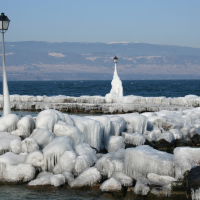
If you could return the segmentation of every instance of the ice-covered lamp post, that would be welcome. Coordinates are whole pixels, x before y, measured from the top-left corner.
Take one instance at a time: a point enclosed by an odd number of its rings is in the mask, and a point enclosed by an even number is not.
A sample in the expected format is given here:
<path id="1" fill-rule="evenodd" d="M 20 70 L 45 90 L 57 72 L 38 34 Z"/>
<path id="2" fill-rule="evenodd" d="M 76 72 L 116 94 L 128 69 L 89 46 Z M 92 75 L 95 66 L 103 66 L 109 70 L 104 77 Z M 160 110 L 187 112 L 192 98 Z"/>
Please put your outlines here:
<path id="1" fill-rule="evenodd" d="M 9 92 L 8 89 L 6 73 L 5 64 L 5 57 L 4 40 L 4 34 L 8 28 L 10 20 L 9 20 L 7 16 L 4 15 L 4 13 L 1 13 L 0 18 L 0 30 L 2 34 L 2 54 L 3 70 L 3 114 L 4 116 L 11 113 L 10 102 Z"/>
<path id="2" fill-rule="evenodd" d="M 122 83 L 119 77 L 117 72 L 117 68 L 118 58 L 115 56 L 113 59 L 113 60 L 115 64 L 115 68 L 112 82 L 111 83 L 112 88 L 111 89 L 110 93 L 106 94 L 106 102 L 107 102 L 111 103 L 113 100 L 113 98 L 119 97 L 123 97 L 123 88 Z"/>

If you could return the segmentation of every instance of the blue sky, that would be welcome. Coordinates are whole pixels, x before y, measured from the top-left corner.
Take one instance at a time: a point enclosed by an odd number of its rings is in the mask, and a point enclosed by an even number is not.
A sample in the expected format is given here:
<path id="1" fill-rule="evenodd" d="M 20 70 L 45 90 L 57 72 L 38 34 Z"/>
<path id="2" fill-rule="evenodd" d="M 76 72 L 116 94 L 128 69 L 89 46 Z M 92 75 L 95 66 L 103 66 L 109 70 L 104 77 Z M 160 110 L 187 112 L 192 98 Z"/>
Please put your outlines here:
<path id="1" fill-rule="evenodd" d="M 37 41 L 60 42 L 102 42 L 106 43 L 111 42 L 137 42 L 161 44 L 187 46 L 200 48 L 200 0 L 111 0 L 1 0 L 0 7 L 0 12 L 4 12 L 11 20 L 10 26 L 5 36 L 5 41 L 15 42 L 16 41 Z"/>

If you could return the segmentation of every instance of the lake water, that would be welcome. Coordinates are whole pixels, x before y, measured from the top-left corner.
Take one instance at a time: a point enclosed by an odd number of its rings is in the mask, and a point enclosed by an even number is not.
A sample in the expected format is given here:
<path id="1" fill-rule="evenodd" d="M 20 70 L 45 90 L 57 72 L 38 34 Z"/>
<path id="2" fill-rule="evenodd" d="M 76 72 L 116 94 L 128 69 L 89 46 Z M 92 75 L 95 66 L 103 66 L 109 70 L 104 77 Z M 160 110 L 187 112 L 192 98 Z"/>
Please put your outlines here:
<path id="1" fill-rule="evenodd" d="M 99 95 L 104 96 L 110 92 L 111 86 L 111 81 L 9 81 L 8 83 L 10 94 L 29 95 L 44 95 L 51 96 L 58 95 L 75 96 L 77 97 L 83 95 Z M 124 80 L 123 82 L 122 80 L 124 95 L 137 95 L 151 97 L 159 96 L 174 97 L 179 97 L 187 95 L 192 94 L 200 96 L 200 80 Z M 2 82 L 0 82 L 0 92 L 2 95 Z"/>

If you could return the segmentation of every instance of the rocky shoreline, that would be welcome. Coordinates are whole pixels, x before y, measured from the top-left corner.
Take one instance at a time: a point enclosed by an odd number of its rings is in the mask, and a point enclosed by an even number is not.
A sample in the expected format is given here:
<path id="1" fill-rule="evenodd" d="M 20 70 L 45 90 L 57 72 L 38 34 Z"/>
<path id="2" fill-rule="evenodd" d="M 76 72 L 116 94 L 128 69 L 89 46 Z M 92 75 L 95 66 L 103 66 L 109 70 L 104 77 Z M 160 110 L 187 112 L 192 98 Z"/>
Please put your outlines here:
<path id="1" fill-rule="evenodd" d="M 25 116 L 20 119 L 16 114 L 10 114 L 0 118 L 0 184 L 18 184 L 27 183 L 27 188 L 37 190 L 48 190 L 67 189 L 76 192 L 87 190 L 89 195 L 97 196 L 102 198 L 129 199 L 163 199 L 167 198 L 174 199 L 200 199 L 200 108 L 188 108 L 187 109 L 172 111 L 163 110 L 156 112 L 133 113 L 127 114 L 90 116 L 82 117 L 73 115 L 69 115 L 53 109 L 42 110 L 37 117 Z"/>

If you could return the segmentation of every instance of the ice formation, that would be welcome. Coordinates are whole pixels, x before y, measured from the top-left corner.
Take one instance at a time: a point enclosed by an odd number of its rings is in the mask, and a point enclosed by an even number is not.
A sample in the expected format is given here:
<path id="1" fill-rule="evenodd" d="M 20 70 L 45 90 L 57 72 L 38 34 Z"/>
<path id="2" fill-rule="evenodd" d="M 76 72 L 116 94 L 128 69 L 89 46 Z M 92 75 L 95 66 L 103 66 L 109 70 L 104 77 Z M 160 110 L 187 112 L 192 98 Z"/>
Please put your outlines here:
<path id="1" fill-rule="evenodd" d="M 72 187 L 80 187 L 90 185 L 90 186 L 101 181 L 101 177 L 102 177 L 100 172 L 94 167 L 90 167 L 92 168 L 87 169 L 80 174 L 71 184 Z"/>
<path id="2" fill-rule="evenodd" d="M 53 170 L 54 174 L 58 174 L 64 172 L 69 172 L 73 173 L 75 170 L 75 166 L 77 155 L 74 151 L 65 151 L 61 156 L 58 163 L 56 165 Z"/>
<path id="3" fill-rule="evenodd" d="M 16 154 L 22 153 L 22 144 L 21 140 L 17 139 L 15 139 L 11 141 L 10 144 L 10 151 Z"/>
<path id="4" fill-rule="evenodd" d="M 174 181 L 176 181 L 178 180 L 173 177 L 167 176 L 163 176 L 153 173 L 149 173 L 147 176 L 148 179 L 152 184 L 156 185 L 165 186 L 169 184 Z"/>
<path id="5" fill-rule="evenodd" d="M 101 190 L 104 191 L 108 191 L 110 192 L 113 191 L 111 192 L 116 191 L 120 191 L 122 188 L 121 183 L 114 178 L 112 177 L 110 178 L 104 182 L 103 183 L 100 187 Z"/>
<path id="6" fill-rule="evenodd" d="M 160 140 L 163 139 L 169 142 L 170 143 L 175 140 L 174 135 L 169 131 L 167 131 L 165 132 L 160 135 L 159 136 L 157 139 L 158 142 Z"/>
<path id="7" fill-rule="evenodd" d="M 40 147 L 43 148 L 51 142 L 54 138 L 55 137 L 54 134 L 49 131 L 50 130 L 44 129 L 34 129 L 34 130 L 30 136 L 30 137 L 35 139 Z"/>
<path id="8" fill-rule="evenodd" d="M 71 183 L 74 181 L 74 177 L 72 173 L 68 172 L 64 172 L 62 173 L 65 178 L 65 183 L 68 183 L 71 187 Z"/>
<path id="9" fill-rule="evenodd" d="M 116 179 L 118 181 L 124 186 L 129 187 L 127 186 L 132 186 L 133 184 L 133 179 L 122 172 L 118 171 L 114 171 L 112 175 L 112 177 Z"/>
<path id="10" fill-rule="evenodd" d="M 174 168 L 173 155 L 168 153 L 159 151 L 154 149 L 153 148 L 146 145 L 142 145 L 144 146 L 138 146 L 135 148 L 130 148 L 126 150 L 125 155 L 124 165 L 125 169 L 125 173 L 129 176 L 133 178 L 141 175 L 145 176 L 149 173 L 155 173 L 161 175 L 165 175 L 174 177 Z"/>
<path id="11" fill-rule="evenodd" d="M 147 185 L 151 185 L 150 181 L 146 178 L 141 176 L 137 178 L 137 180 L 136 184 L 134 188 L 134 193 L 138 195 L 147 195 L 150 190 L 150 187 Z"/>
<path id="12" fill-rule="evenodd" d="M 105 146 L 108 152 L 116 152 L 120 149 L 125 148 L 124 137 L 120 136 L 111 136 L 108 140 L 107 142 L 106 140 L 106 144 Z"/>
<path id="13" fill-rule="evenodd" d="M 76 127 L 78 127 L 81 132 L 82 132 L 85 139 L 85 143 L 86 141 L 90 146 L 95 148 L 99 151 L 102 145 L 103 135 L 103 129 L 101 124 L 97 121 L 87 118 L 76 116 L 72 116 L 72 118 L 74 122 Z"/>
<path id="14" fill-rule="evenodd" d="M 191 169 L 191 168 L 200 164 L 200 148 L 182 147 L 178 147 L 174 149 L 174 154 L 175 172 L 176 178 L 183 178 L 183 176 L 184 172 Z"/>
<path id="15" fill-rule="evenodd" d="M 136 146 L 141 145 L 143 145 L 145 142 L 146 141 L 145 136 L 139 133 L 130 133 L 122 132 L 122 136 L 124 136 L 125 140 L 124 142 L 127 144 L 132 144 Z"/>
<path id="16" fill-rule="evenodd" d="M 39 147 L 36 140 L 33 138 L 26 138 L 26 139 L 22 141 L 22 152 L 28 152 L 29 153 L 34 151 L 38 151 L 39 149 Z"/>
<path id="17" fill-rule="evenodd" d="M 19 121 L 19 117 L 17 115 L 13 114 L 8 114 L 6 115 L 1 118 L 0 119 L 0 132 L 11 132 L 15 130 L 16 130 L 18 121 Z"/>
<path id="18" fill-rule="evenodd" d="M 116 116 L 110 115 L 111 116 L 107 116 L 109 117 L 111 122 L 111 126 L 110 135 L 119 136 L 120 136 L 121 132 L 123 132 L 125 130 L 126 126 L 125 120 L 121 117 L 120 116 Z"/>
<path id="19" fill-rule="evenodd" d="M 84 137 L 81 131 L 76 127 L 70 125 L 64 124 L 55 124 L 54 127 L 54 134 L 57 136 L 66 136 L 70 137 L 74 144 L 75 145 L 80 144 L 78 143 L 83 143 L 84 141 Z"/>
<path id="20" fill-rule="evenodd" d="M 171 184 L 168 184 L 168 185 L 161 187 L 157 188 L 153 188 L 151 191 L 151 193 L 159 197 L 162 196 L 167 197 L 171 197 L 171 193 L 172 187 L 171 189 Z"/>
<path id="21" fill-rule="evenodd" d="M 183 139 L 183 135 L 181 131 L 177 129 L 171 129 L 169 130 L 173 135 L 175 140 L 176 139 Z"/>
<path id="22" fill-rule="evenodd" d="M 57 137 L 50 142 L 43 150 L 44 160 L 44 166 L 45 170 L 52 171 L 54 166 L 59 162 L 59 159 L 62 154 L 66 151 L 73 151 L 74 146 L 72 141 L 69 137 L 65 136 L 61 137 Z"/>
<path id="23" fill-rule="evenodd" d="M 44 170 L 44 160 L 42 152 L 38 151 L 34 151 L 32 152 L 27 155 L 25 163 L 28 163 L 35 167 L 36 167 L 42 170 L 43 168 Z"/>
<path id="24" fill-rule="evenodd" d="M 35 127 L 35 123 L 32 117 L 33 116 L 28 115 L 24 117 L 19 120 L 17 124 L 17 129 L 11 133 L 19 136 L 22 138 L 26 138 L 29 137 L 32 132 L 33 131 Z"/>
<path id="25" fill-rule="evenodd" d="M 123 97 L 123 88 L 122 83 L 119 77 L 117 72 L 116 63 L 115 64 L 115 68 L 112 82 L 111 83 L 112 88 L 111 89 L 110 93 L 109 93 L 105 96 L 106 102 L 111 103 L 113 98 L 119 97 Z"/>

